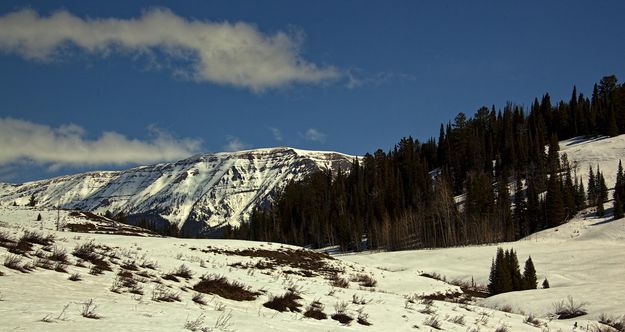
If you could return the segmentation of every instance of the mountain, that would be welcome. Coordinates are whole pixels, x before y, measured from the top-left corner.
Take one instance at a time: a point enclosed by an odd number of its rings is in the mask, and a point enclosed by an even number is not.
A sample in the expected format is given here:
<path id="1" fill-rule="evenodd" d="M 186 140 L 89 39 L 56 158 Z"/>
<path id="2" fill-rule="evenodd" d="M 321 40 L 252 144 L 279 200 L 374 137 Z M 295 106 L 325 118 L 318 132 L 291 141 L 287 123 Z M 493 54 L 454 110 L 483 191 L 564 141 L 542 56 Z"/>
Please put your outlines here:
<path id="1" fill-rule="evenodd" d="M 0 203 L 4 205 L 13 204 L 26 205 L 33 195 L 37 206 L 51 208 L 58 205 L 62 208 L 78 209 L 100 213 L 111 212 L 115 214 L 122 212 L 128 216 L 129 221 L 136 223 L 143 219 L 161 226 L 177 225 L 185 235 L 211 234 L 228 224 L 236 226 L 248 217 L 255 206 L 269 203 L 274 193 L 282 189 L 289 181 L 300 179 L 314 171 L 325 169 L 336 171 L 340 168 L 347 171 L 355 157 L 335 152 L 308 151 L 284 147 L 231 152 L 226 152 L 194 156 L 180 161 L 139 167 L 121 171 L 99 171 L 59 177 L 16 185 L 0 184 Z"/>

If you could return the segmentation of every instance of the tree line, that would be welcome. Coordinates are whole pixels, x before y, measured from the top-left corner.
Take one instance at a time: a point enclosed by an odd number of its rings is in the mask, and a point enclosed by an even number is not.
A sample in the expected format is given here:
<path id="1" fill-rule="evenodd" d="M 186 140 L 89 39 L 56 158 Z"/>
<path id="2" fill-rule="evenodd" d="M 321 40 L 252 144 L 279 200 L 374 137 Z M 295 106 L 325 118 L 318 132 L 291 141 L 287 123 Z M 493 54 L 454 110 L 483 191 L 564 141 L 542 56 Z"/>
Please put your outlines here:
<path id="1" fill-rule="evenodd" d="M 607 200 L 607 188 L 600 169 L 590 169 L 588 188 L 582 183 L 577 165 L 571 164 L 565 154 L 560 155 L 558 141 L 574 137 L 600 135 L 613 136 L 625 133 L 625 88 L 614 75 L 601 78 L 589 99 L 574 88 L 568 101 L 552 102 L 549 94 L 536 98 L 527 111 L 523 106 L 509 103 L 501 109 L 482 107 L 470 117 L 460 112 L 452 122 L 441 125 L 438 139 L 431 138 L 424 142 L 408 137 L 402 139 L 389 151 L 378 150 L 354 161 L 350 170 L 321 171 L 308 175 L 304 180 L 290 182 L 270 206 L 256 208 L 247 222 L 236 228 L 228 227 L 224 237 L 279 242 L 316 247 L 339 245 L 346 250 L 356 250 L 384 248 L 390 250 L 430 247 L 442 247 L 516 240 L 543 229 L 560 225 L 587 206 L 594 205 L 603 214 L 603 205 Z M 625 177 L 618 177 L 616 197 L 621 214 L 625 198 Z"/>

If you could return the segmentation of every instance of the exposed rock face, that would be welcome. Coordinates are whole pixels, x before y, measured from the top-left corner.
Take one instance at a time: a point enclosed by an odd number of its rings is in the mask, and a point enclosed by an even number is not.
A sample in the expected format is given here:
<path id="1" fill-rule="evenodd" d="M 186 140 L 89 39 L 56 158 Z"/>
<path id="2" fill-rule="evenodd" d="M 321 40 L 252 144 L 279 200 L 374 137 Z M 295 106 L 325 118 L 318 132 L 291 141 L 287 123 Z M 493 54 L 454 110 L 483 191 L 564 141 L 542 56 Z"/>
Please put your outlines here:
<path id="1" fill-rule="evenodd" d="M 195 156 L 177 162 L 138 167 L 123 171 L 111 171 L 91 172 L 26 183 L 19 185 L 0 184 L 0 202 L 5 205 L 15 202 L 21 205 L 27 204 L 32 194 L 36 197 L 36 206 L 69 208 L 102 213 L 108 210 L 113 213 L 123 212 L 133 218 L 144 218 L 178 225 L 188 236 L 202 232 L 210 232 L 228 224 L 237 225 L 244 221 L 258 204 L 265 204 L 290 181 L 300 179 L 311 172 L 321 169 L 348 170 L 354 157 L 334 152 L 307 151 L 290 148 L 270 148 L 227 153 L 218 153 Z"/>

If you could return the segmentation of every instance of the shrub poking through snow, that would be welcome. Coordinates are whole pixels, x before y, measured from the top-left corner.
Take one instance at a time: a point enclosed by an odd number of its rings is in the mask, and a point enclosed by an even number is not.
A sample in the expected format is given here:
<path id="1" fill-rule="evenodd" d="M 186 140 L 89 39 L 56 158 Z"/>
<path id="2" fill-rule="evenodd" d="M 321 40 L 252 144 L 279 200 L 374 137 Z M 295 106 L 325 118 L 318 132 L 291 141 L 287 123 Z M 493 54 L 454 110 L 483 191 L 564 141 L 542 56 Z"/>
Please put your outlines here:
<path id="1" fill-rule="evenodd" d="M 375 279 L 371 276 L 367 274 L 359 274 L 357 277 L 357 282 L 363 287 L 375 287 L 377 284 L 377 280 Z"/>
<path id="2" fill-rule="evenodd" d="M 13 254 L 9 254 L 9 255 L 5 257 L 4 264 L 5 267 L 16 270 L 22 272 L 29 272 L 21 265 L 22 259 L 22 257 L 18 255 Z"/>
<path id="3" fill-rule="evenodd" d="M 449 322 L 459 325 L 464 326 L 465 324 L 465 315 L 456 315 L 458 316 L 454 316 L 448 319 Z"/>
<path id="4" fill-rule="evenodd" d="M 434 328 L 436 329 L 440 329 L 441 327 L 441 323 L 437 315 L 429 315 L 423 322 L 423 324 Z"/>
<path id="5" fill-rule="evenodd" d="M 203 293 L 195 292 L 192 297 L 192 300 L 196 303 L 200 304 L 201 305 L 206 305 L 207 303 L 207 302 Z"/>
<path id="6" fill-rule="evenodd" d="M 97 313 L 96 315 L 95 310 L 97 307 L 94 302 L 93 299 L 89 299 L 89 300 L 83 303 L 83 306 L 81 314 L 83 317 L 93 319 L 99 319 L 101 318 Z"/>
<path id="7" fill-rule="evenodd" d="M 34 231 L 25 231 L 21 238 L 20 237 L 20 241 L 28 242 L 29 243 L 38 244 L 46 246 L 52 244 L 54 241 L 54 235 L 50 234 L 46 235 L 44 235 L 41 233 Z"/>
<path id="8" fill-rule="evenodd" d="M 357 322 L 362 325 L 368 326 L 372 325 L 368 320 L 369 315 L 368 314 L 364 312 L 364 308 L 362 308 L 358 310 L 358 313 Z"/>
<path id="9" fill-rule="evenodd" d="M 346 309 L 348 305 L 347 302 L 340 302 L 336 304 L 335 305 L 335 313 L 330 317 L 334 320 L 338 321 L 342 324 L 346 325 L 352 322 L 353 318 L 350 316 L 346 314 Z"/>
<path id="10" fill-rule="evenodd" d="M 163 285 L 157 285 L 153 291 L 152 294 L 152 300 L 158 302 L 177 302 L 181 301 L 180 298 L 180 294 L 179 292 L 175 292 Z"/>
<path id="11" fill-rule="evenodd" d="M 305 313 L 304 311 L 304 316 L 308 318 L 311 318 L 319 320 L 327 319 L 327 315 L 323 312 L 324 308 L 323 304 L 317 300 L 315 300 L 307 307 Z"/>
<path id="12" fill-rule="evenodd" d="M 530 313 L 529 315 L 525 317 L 523 322 L 527 324 L 535 327 L 539 327 L 541 324 L 540 320 L 537 319 L 534 315 Z"/>
<path id="13" fill-rule="evenodd" d="M 496 328 L 495 332 L 510 332 L 510 330 L 507 326 L 503 326 L 503 325 Z"/>
<path id="14" fill-rule="evenodd" d="M 575 302 L 572 296 L 568 296 L 566 300 L 562 300 L 558 301 L 553 304 L 554 309 L 554 313 L 558 316 L 558 319 L 567 319 L 581 316 L 587 313 L 585 306 L 588 303 L 582 302 Z"/>
<path id="15" fill-rule="evenodd" d="M 65 263 L 65 264 L 69 263 L 67 252 L 64 248 L 60 247 L 54 246 L 51 253 L 48 257 L 48 259 L 59 262 Z"/>
<path id="16" fill-rule="evenodd" d="M 331 278 L 330 282 L 331 286 L 335 287 L 344 288 L 348 288 L 349 286 L 349 280 L 342 278 L 337 275 L 335 275 Z"/>
<path id="17" fill-rule="evenodd" d="M 87 242 L 80 245 L 76 246 L 72 253 L 74 256 L 89 262 L 93 264 L 91 274 L 96 275 L 103 273 L 103 271 L 112 271 L 112 269 L 109 262 L 105 261 L 103 257 L 96 252 L 97 246 L 92 242 Z"/>
<path id="18" fill-rule="evenodd" d="M 271 296 L 268 302 L 264 303 L 263 306 L 281 312 L 289 311 L 292 312 L 301 312 L 300 306 L 302 306 L 297 300 L 303 299 L 299 295 L 291 291 L 287 291 L 284 295 L 280 296 Z"/>
<path id="19" fill-rule="evenodd" d="M 193 286 L 193 290 L 207 294 L 213 294 L 228 299 L 238 301 L 251 301 L 255 300 L 259 293 L 250 291 L 248 286 L 246 286 L 239 282 L 235 281 L 228 281 L 224 276 L 212 274 L 202 276 L 202 279 L 197 284 Z"/>
<path id="20" fill-rule="evenodd" d="M 68 277 L 68 280 L 73 281 L 80 281 L 82 280 L 81 275 L 77 272 L 76 272 L 72 274 Z"/>
<path id="21" fill-rule="evenodd" d="M 619 332 L 625 332 L 625 316 L 621 317 L 620 319 L 618 318 L 610 317 L 604 314 L 601 314 L 599 318 L 599 323 L 609 326 Z"/>

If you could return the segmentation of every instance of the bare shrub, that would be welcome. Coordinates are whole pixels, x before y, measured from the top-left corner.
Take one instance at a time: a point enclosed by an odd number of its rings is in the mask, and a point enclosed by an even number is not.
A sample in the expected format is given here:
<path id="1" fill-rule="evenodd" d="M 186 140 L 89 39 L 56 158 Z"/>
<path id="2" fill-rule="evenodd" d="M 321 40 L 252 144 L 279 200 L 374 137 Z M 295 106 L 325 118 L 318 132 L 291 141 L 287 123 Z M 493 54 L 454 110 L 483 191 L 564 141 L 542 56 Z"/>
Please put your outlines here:
<path id="1" fill-rule="evenodd" d="M 364 296 L 360 297 L 358 295 L 354 294 L 353 293 L 352 299 L 352 303 L 354 304 L 361 305 L 365 305 L 371 302 L 373 300 L 366 300 Z"/>
<path id="2" fill-rule="evenodd" d="M 120 266 L 124 269 L 126 270 L 137 271 L 139 270 L 139 268 L 134 260 L 125 260 Z"/>
<path id="3" fill-rule="evenodd" d="M 441 323 L 437 315 L 429 315 L 423 322 L 423 324 L 434 328 L 436 329 L 440 329 L 441 327 Z"/>
<path id="4" fill-rule="evenodd" d="M 331 319 L 338 321 L 342 324 L 346 325 L 350 323 L 354 320 L 353 319 L 352 317 L 346 314 L 346 309 L 349 303 L 345 302 L 340 302 L 335 304 L 334 309 L 335 307 L 335 313 L 331 315 Z"/>
<path id="5" fill-rule="evenodd" d="M 98 268 L 92 269 L 90 273 L 96 275 L 101 274 L 105 271 L 112 271 L 112 269 L 109 262 L 105 261 L 103 257 L 96 251 L 98 247 L 92 241 L 76 246 L 72 253 L 74 256 L 89 262 Z"/>
<path id="6" fill-rule="evenodd" d="M 202 331 L 209 330 L 204 328 L 205 315 L 206 314 L 202 313 L 195 319 L 190 321 L 188 319 L 185 321 L 184 328 L 191 331 Z"/>
<path id="7" fill-rule="evenodd" d="M 541 324 L 540 320 L 537 319 L 534 315 L 535 314 L 530 313 L 529 315 L 525 317 L 523 322 L 527 324 L 535 327 L 539 327 Z"/>
<path id="8" fill-rule="evenodd" d="M 307 307 L 305 313 L 304 311 L 304 316 L 308 318 L 311 318 L 319 320 L 327 319 L 327 315 L 323 312 L 324 308 L 323 304 L 317 300 L 315 300 L 308 306 Z"/>
<path id="9" fill-rule="evenodd" d="M 54 263 L 48 259 L 46 258 L 35 258 L 37 259 L 33 260 L 33 264 L 37 267 L 49 270 L 52 270 L 54 267 Z"/>
<path id="10" fill-rule="evenodd" d="M 433 308 L 433 306 L 432 304 L 428 304 L 422 309 L 418 310 L 420 313 L 428 315 L 434 314 L 436 312 Z"/>
<path id="11" fill-rule="evenodd" d="M 72 274 L 68 277 L 68 280 L 73 281 L 81 281 L 82 279 L 80 273 L 76 272 Z"/>
<path id="12" fill-rule="evenodd" d="M 296 300 L 303 299 L 299 295 L 291 291 L 287 291 L 284 295 L 280 296 L 271 296 L 268 302 L 264 302 L 263 306 L 281 312 L 289 311 L 292 312 L 301 312 L 300 308 L 302 305 Z"/>
<path id="13" fill-rule="evenodd" d="M 167 287 L 163 285 L 157 285 L 153 291 L 152 294 L 152 300 L 158 302 L 180 302 L 180 294 L 179 292 L 175 292 Z"/>
<path id="14" fill-rule="evenodd" d="M 67 273 L 67 267 L 68 267 L 66 263 L 59 261 L 57 261 L 54 266 L 54 270 L 58 272 Z"/>
<path id="15" fill-rule="evenodd" d="M 201 305 L 206 305 L 207 303 L 207 302 L 203 293 L 195 292 L 192 297 L 192 300 L 196 303 L 200 304 Z"/>
<path id="16" fill-rule="evenodd" d="M 497 327 L 494 332 L 510 332 L 510 330 L 507 326 L 503 325 L 498 327 Z"/>
<path id="17" fill-rule="evenodd" d="M 605 314 L 601 314 L 599 317 L 599 323 L 609 326 L 614 329 L 620 332 L 625 332 L 625 316 L 621 317 L 620 319 L 617 317 L 610 317 Z"/>
<path id="18" fill-rule="evenodd" d="M 357 277 L 357 282 L 363 287 L 375 287 L 377 284 L 377 280 L 372 277 L 371 275 L 365 274 L 359 274 Z"/>
<path id="19" fill-rule="evenodd" d="M 166 274 L 162 276 L 163 279 L 172 281 L 176 282 L 180 282 L 179 281 L 178 277 L 182 278 L 187 279 L 187 280 L 192 278 L 193 272 L 186 265 L 182 264 L 177 269 Z"/>
<path id="20" fill-rule="evenodd" d="M 20 239 L 20 241 L 47 246 L 53 243 L 54 243 L 54 235 L 52 234 L 45 235 L 36 231 L 30 231 L 26 230 Z"/>
<path id="21" fill-rule="evenodd" d="M 368 320 L 369 315 L 363 311 L 364 308 L 361 308 L 358 312 L 357 322 L 362 325 L 368 326 L 372 325 Z"/>
<path id="22" fill-rule="evenodd" d="M 123 286 L 122 282 L 118 276 L 113 282 L 112 286 L 110 287 L 110 291 L 116 293 L 120 294 L 124 291 L 122 291 Z"/>
<path id="23" fill-rule="evenodd" d="M 454 316 L 448 319 L 449 322 L 459 325 L 464 326 L 465 324 L 465 315 L 456 315 L 458 316 Z"/>
<path id="24" fill-rule="evenodd" d="M 561 300 L 553 303 L 554 312 L 558 317 L 558 319 L 567 319 L 581 316 L 587 313 L 585 307 L 587 303 L 585 302 L 575 302 L 572 296 L 568 296 L 566 300 Z"/>
<path id="25" fill-rule="evenodd" d="M 237 281 L 229 281 L 222 275 L 209 274 L 202 277 L 202 280 L 192 287 L 195 291 L 207 294 L 214 294 L 220 296 L 220 297 L 237 301 L 251 301 L 255 300 L 259 293 L 250 291 L 248 287 Z"/>
<path id="26" fill-rule="evenodd" d="M 22 260 L 22 256 L 17 255 L 13 254 L 10 254 L 4 258 L 4 266 L 8 268 L 16 270 L 22 272 L 28 272 L 28 271 L 24 269 L 23 265 L 21 265 Z"/>
<path id="27" fill-rule="evenodd" d="M 48 257 L 48 259 L 59 262 L 68 263 L 69 263 L 67 251 L 63 248 L 62 247 L 54 246 L 51 253 Z"/>
<path id="28" fill-rule="evenodd" d="M 340 277 L 337 275 L 335 275 L 331 278 L 330 283 L 333 287 L 345 288 L 348 288 L 349 286 L 349 280 Z"/>
<path id="29" fill-rule="evenodd" d="M 86 318 L 95 319 L 100 319 L 101 317 L 96 313 L 95 312 L 96 307 L 97 309 L 97 305 L 95 304 L 93 299 L 89 299 L 89 300 L 81 304 L 83 305 L 81 315 Z"/>
<path id="30" fill-rule="evenodd" d="M 143 268 L 145 268 L 155 270 L 159 267 L 158 262 L 154 261 L 150 261 L 146 260 L 139 265 Z"/>

